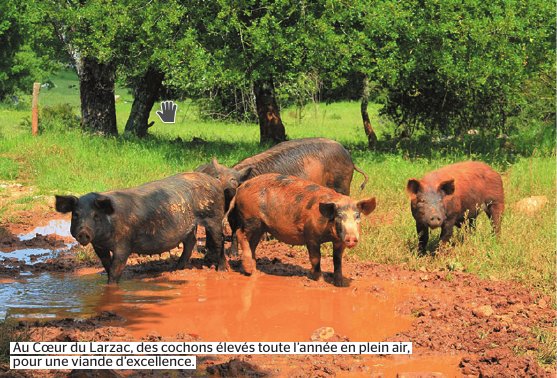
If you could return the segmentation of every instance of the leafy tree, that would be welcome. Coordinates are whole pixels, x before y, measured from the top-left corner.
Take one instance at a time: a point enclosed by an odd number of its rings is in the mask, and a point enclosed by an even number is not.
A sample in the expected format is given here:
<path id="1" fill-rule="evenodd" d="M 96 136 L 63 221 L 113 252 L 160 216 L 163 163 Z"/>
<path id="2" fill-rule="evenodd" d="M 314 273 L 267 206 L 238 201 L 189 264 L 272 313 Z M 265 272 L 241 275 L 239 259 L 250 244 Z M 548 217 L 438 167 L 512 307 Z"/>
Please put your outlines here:
<path id="1" fill-rule="evenodd" d="M 159 1 L 140 2 L 135 0 L 131 3 L 145 3 L 140 7 L 136 6 L 132 13 L 130 22 L 134 25 L 132 32 L 127 38 L 126 50 L 122 54 L 118 71 L 123 81 L 132 89 L 134 96 L 134 101 L 130 115 L 124 132 L 142 137 L 147 134 L 147 129 L 154 123 L 148 123 L 149 114 L 156 100 L 166 91 L 193 92 L 197 85 L 202 85 L 202 76 L 206 70 L 207 62 L 207 55 L 197 41 L 196 31 L 191 27 L 191 19 L 196 14 L 191 12 L 191 6 L 186 2 L 182 3 L 175 1 Z"/>
<path id="2" fill-rule="evenodd" d="M 26 16 L 27 4 L 7 1 L 0 1 L 0 47 L 0 91 L 0 101 L 9 95 L 14 94 L 20 91 L 29 93 L 33 82 L 41 79 L 56 66 L 48 56 L 41 58 L 34 52 L 39 50 L 44 42 L 37 38 L 33 38 L 35 31 L 30 29 L 29 21 Z"/>
<path id="3" fill-rule="evenodd" d="M 555 51 L 555 36 L 554 9 L 548 2 L 533 0 L 527 2 L 464 0 L 433 1 L 409 0 L 397 2 L 388 0 L 377 2 L 373 9 L 374 21 L 366 30 L 366 37 L 374 42 L 375 47 L 373 75 L 387 92 L 387 100 L 383 112 L 410 133 L 423 127 L 426 131 L 461 132 L 470 129 L 501 132 L 506 131 L 509 117 L 518 114 L 524 83 L 547 62 L 555 59 L 548 55 L 548 51 Z"/>
<path id="4" fill-rule="evenodd" d="M 43 26 L 47 26 L 63 47 L 68 58 L 76 69 L 80 83 L 81 121 L 83 128 L 98 133 L 108 135 L 117 135 L 114 90 L 118 60 L 124 41 L 122 37 L 129 34 L 132 26 L 129 20 L 130 8 L 126 3 L 103 0 L 93 0 L 85 2 L 73 2 L 56 0 L 46 2 L 38 1 L 29 7 L 31 16 L 35 23 L 35 27 L 39 29 Z"/>
<path id="5" fill-rule="evenodd" d="M 199 9 L 209 10 L 207 15 L 194 17 L 204 21 L 196 25 L 200 43 L 211 55 L 215 63 L 212 67 L 210 84 L 226 88 L 231 84 L 239 88 L 252 87 L 259 122 L 261 143 L 276 143 L 286 139 L 285 129 L 280 116 L 280 111 L 276 92 L 277 86 L 295 82 L 302 74 L 336 81 L 336 73 L 346 69 L 347 63 L 343 56 L 347 55 L 345 37 L 334 28 L 334 20 L 338 6 L 335 2 L 321 1 L 305 2 L 293 1 L 247 0 L 243 1 L 217 0 L 208 7 L 206 2 L 200 2 Z"/>
<path id="6" fill-rule="evenodd" d="M 16 9 L 12 2 L 5 1 L 0 2 L 0 45 L 2 45 L 2 49 L 0 49 L 0 99 L 3 99 L 5 96 L 13 91 L 13 81 L 9 79 L 12 73 L 11 67 L 12 68 L 16 53 L 22 43 L 22 36 L 16 21 Z"/>

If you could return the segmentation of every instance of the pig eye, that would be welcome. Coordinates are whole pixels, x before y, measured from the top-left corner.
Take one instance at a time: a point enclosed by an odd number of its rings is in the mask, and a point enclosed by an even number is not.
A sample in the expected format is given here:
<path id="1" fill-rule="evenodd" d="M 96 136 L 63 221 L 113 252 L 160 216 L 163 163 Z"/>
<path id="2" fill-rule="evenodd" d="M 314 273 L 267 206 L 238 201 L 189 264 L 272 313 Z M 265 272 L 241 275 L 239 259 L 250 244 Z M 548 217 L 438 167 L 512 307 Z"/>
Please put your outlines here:
<path id="1" fill-rule="evenodd" d="M 361 216 L 360 212 L 355 212 L 354 215 L 355 218 L 358 222 L 361 218 Z"/>
<path id="2" fill-rule="evenodd" d="M 96 222 L 97 221 L 101 218 L 100 217 L 99 215 L 95 213 L 93 216 L 93 218 Z"/>
<path id="3" fill-rule="evenodd" d="M 234 185 L 238 184 L 238 182 L 235 178 L 231 178 L 229 181 L 230 183 Z"/>

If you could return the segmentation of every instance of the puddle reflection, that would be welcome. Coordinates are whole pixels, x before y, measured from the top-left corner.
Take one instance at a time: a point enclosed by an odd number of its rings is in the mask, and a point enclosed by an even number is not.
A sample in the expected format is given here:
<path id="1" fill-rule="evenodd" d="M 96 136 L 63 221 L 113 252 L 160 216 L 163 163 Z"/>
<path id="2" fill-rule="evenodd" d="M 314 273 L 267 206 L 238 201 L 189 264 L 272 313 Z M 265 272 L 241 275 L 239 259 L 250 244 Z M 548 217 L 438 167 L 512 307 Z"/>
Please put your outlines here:
<path id="1" fill-rule="evenodd" d="M 55 234 L 62 237 L 71 237 L 70 228 L 71 222 L 67 220 L 61 219 L 50 220 L 46 226 L 37 227 L 32 231 L 30 233 L 18 235 L 19 239 L 22 241 L 30 240 L 34 238 L 37 234 L 46 235 L 50 235 Z"/>

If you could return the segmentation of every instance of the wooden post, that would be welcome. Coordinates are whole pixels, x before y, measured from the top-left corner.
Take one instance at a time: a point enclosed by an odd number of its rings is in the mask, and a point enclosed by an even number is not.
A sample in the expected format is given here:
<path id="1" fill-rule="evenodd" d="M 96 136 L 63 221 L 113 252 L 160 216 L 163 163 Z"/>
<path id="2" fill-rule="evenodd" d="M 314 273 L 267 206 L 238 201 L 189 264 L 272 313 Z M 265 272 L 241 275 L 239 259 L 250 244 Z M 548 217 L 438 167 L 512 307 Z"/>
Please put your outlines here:
<path id="1" fill-rule="evenodd" d="M 33 133 L 33 137 L 40 133 L 39 132 L 39 92 L 41 89 L 41 83 L 34 83 L 33 86 L 33 101 L 31 107 L 33 114 L 32 112 L 31 121 L 31 129 Z"/>
<path id="2" fill-rule="evenodd" d="M 40 87 L 40 83 L 35 82 L 33 85 L 32 109 L 32 135 L 34 136 L 38 135 L 38 102 Z"/>

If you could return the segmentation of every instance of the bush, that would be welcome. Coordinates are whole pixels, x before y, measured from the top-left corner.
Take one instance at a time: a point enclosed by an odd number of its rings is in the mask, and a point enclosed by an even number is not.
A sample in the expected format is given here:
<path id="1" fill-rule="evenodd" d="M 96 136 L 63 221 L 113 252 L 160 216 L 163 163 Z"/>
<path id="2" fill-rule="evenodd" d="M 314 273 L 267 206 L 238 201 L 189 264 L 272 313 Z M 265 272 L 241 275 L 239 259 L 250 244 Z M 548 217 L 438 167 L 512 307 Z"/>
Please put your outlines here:
<path id="1" fill-rule="evenodd" d="M 377 43 L 376 73 L 382 87 L 387 90 L 387 100 L 382 112 L 404 129 L 407 135 L 422 130 L 440 135 L 463 134 L 472 129 L 494 134 L 509 133 L 511 125 L 510 117 L 518 116 L 532 98 L 527 98 L 525 89 L 530 79 L 534 78 L 555 60 L 555 40 L 554 9 L 549 3 L 539 0 L 527 2 L 489 2 L 474 0 L 430 2 L 407 1 L 398 2 L 388 1 L 378 4 L 376 21 L 369 26 Z M 546 106 L 554 104 L 551 97 L 544 99 Z"/>
<path id="2" fill-rule="evenodd" d="M 80 117 L 76 115 L 75 108 L 71 105 L 67 103 L 62 104 L 58 104 L 51 106 L 46 106 L 41 109 L 39 120 L 39 129 L 41 132 L 46 131 L 51 131 L 62 132 L 71 129 L 78 128 L 80 125 Z"/>

